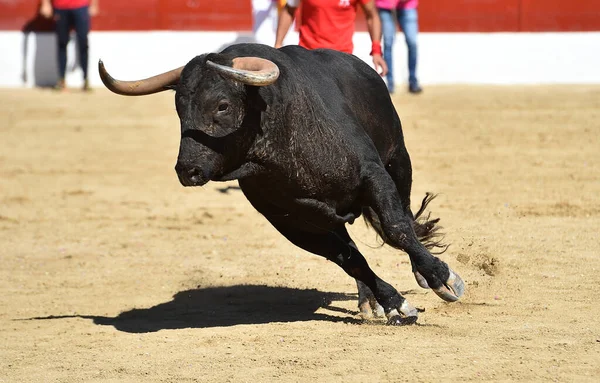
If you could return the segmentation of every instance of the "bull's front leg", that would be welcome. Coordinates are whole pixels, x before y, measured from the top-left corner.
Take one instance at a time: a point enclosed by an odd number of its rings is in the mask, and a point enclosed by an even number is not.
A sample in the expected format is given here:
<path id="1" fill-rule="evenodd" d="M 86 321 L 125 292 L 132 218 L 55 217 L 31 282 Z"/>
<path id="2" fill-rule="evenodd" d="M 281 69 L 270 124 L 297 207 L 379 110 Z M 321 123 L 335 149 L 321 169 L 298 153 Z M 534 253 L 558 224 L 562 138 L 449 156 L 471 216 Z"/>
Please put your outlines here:
<path id="1" fill-rule="evenodd" d="M 308 251 L 325 257 L 338 265 L 349 275 L 359 281 L 359 291 L 363 293 L 362 298 L 367 299 L 367 305 L 372 304 L 388 317 L 388 325 L 406 325 L 415 323 L 418 316 L 417 310 L 392 286 L 381 279 L 374 273 L 348 234 L 344 226 L 340 226 L 337 230 L 319 233 L 313 232 L 307 232 L 279 222 L 277 218 L 267 217 L 278 231 L 294 244 Z M 360 307 L 363 314 L 367 311 Z"/>
<path id="2" fill-rule="evenodd" d="M 430 288 L 443 300 L 451 302 L 458 300 L 464 292 L 464 284 L 461 278 L 449 268 L 447 264 L 431 254 L 427 249 L 418 239 L 414 231 L 413 218 L 404 210 L 399 194 L 393 181 L 386 171 L 377 164 L 372 164 L 365 170 L 365 196 L 368 206 L 378 215 L 385 242 L 391 246 L 406 252 L 409 256 L 419 285 Z"/>

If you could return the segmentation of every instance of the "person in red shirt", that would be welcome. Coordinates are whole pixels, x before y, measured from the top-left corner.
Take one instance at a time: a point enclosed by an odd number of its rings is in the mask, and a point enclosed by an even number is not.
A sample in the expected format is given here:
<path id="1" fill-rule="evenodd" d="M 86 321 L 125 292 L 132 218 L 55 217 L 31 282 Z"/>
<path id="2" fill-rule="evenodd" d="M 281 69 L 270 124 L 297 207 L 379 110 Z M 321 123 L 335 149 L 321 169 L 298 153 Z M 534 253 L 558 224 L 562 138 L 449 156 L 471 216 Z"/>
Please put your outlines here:
<path id="1" fill-rule="evenodd" d="M 55 88 L 61 90 L 65 88 L 65 79 L 67 59 L 67 46 L 69 41 L 71 28 L 75 29 L 81 67 L 83 72 L 84 82 L 83 90 L 89 90 L 88 73 L 88 36 L 90 29 L 90 18 L 98 13 L 98 0 L 41 0 L 40 13 L 43 17 L 49 18 L 53 16 L 56 24 L 56 29 L 58 48 L 58 57 L 59 79 Z"/>
<path id="2" fill-rule="evenodd" d="M 360 4 L 365 15 L 368 29 L 372 43 L 371 53 L 375 69 L 383 76 L 387 73 L 388 69 L 382 54 L 380 41 L 382 36 L 381 23 L 373 0 L 288 0 L 286 5 L 280 14 L 278 23 L 275 48 L 279 48 L 283 45 L 283 41 L 294 19 L 298 7 L 302 4 L 299 33 L 300 37 L 299 45 L 308 49 L 327 48 L 353 54 L 353 36 L 355 29 L 354 25 L 357 11 L 357 5 Z"/>

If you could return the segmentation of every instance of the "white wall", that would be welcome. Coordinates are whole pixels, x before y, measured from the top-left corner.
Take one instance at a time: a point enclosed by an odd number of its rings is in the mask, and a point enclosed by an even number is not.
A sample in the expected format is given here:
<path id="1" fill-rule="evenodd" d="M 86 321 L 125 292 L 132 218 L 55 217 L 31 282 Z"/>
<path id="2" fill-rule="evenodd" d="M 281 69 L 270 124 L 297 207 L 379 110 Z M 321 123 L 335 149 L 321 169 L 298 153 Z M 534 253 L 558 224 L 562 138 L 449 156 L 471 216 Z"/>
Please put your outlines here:
<path id="1" fill-rule="evenodd" d="M 600 83 L 600 32 L 587 33 L 420 33 L 419 38 L 419 78 L 423 84 L 467 83 L 478 84 L 592 83 Z M 232 32 L 189 32 L 152 31 L 148 32 L 92 32 L 90 36 L 90 81 L 93 86 L 101 86 L 96 67 L 99 58 L 103 59 L 108 70 L 118 78 L 131 79 L 148 76 L 183 65 L 196 55 L 219 50 L 234 42 L 247 42 L 252 40 L 249 35 Z M 12 32 L 0 32 L 0 87 L 47 86 L 56 83 L 56 43 L 53 33 L 32 33 Z M 404 82 L 407 76 L 406 61 L 406 50 L 402 35 L 398 35 L 394 51 L 397 82 Z M 72 86 L 81 86 L 81 72 L 76 65 L 74 40 L 69 45 L 67 83 Z M 367 33 L 356 33 L 355 38 L 355 54 L 370 64 L 370 41 Z M 291 33 L 285 43 L 292 44 L 297 42 L 297 35 Z"/>

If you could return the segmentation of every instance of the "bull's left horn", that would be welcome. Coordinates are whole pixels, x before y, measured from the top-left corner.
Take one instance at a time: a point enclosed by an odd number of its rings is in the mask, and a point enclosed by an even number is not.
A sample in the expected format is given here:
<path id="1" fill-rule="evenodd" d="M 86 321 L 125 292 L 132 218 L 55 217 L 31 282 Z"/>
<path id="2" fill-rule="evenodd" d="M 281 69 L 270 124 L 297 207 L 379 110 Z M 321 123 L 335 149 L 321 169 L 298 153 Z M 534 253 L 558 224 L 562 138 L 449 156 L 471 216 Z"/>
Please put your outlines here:
<path id="1" fill-rule="evenodd" d="M 264 86 L 269 85 L 275 82 L 279 76 L 279 69 L 277 65 L 271 61 L 262 58 L 254 57 L 239 57 L 233 59 L 233 66 L 231 67 L 217 64 L 207 59 L 207 64 L 218 71 L 222 74 L 228 77 L 236 80 L 248 85 L 259 86 Z"/>
<path id="2" fill-rule="evenodd" d="M 103 60 L 99 60 L 98 67 L 99 73 L 103 83 L 110 90 L 115 93 L 122 95 L 136 96 L 152 94 L 163 91 L 168 89 L 167 86 L 176 85 L 179 81 L 183 67 L 178 68 L 149 78 L 135 81 L 122 81 L 114 79 L 106 70 L 102 61 Z"/>

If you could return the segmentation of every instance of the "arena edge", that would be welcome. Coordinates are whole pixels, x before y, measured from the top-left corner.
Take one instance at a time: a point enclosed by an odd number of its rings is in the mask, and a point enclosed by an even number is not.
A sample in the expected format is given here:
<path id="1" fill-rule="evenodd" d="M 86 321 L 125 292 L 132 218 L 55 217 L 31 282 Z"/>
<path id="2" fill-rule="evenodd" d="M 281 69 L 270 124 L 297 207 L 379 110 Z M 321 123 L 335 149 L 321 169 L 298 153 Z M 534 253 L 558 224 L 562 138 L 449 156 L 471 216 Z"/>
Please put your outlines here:
<path id="1" fill-rule="evenodd" d="M 426 84 L 600 84 L 600 32 L 521 33 L 420 33 L 419 38 L 419 78 Z M 94 67 L 99 58 L 115 63 L 113 72 L 121 78 L 137 78 L 142 74 L 150 75 L 169 69 L 202 53 L 217 51 L 234 42 L 251 41 L 249 33 L 225 32 L 197 32 L 145 31 L 141 32 L 92 32 L 90 36 L 90 78 L 92 86 L 101 86 L 101 81 Z M 53 33 L 33 33 L 25 34 L 19 31 L 1 31 L 0 36 L 0 87 L 28 87 L 53 85 L 56 80 L 55 38 Z M 81 74 L 74 61 L 76 45 L 72 42 L 69 46 L 69 57 L 67 83 L 75 87 L 81 85 Z M 369 50 L 370 45 L 367 33 L 359 31 L 355 36 L 355 55 L 370 64 Z M 397 38 L 394 61 L 397 73 L 406 73 L 406 51 L 403 40 Z M 297 43 L 297 34 L 288 35 L 287 44 Z M 138 67 L 140 62 L 146 63 L 143 68 Z"/>

